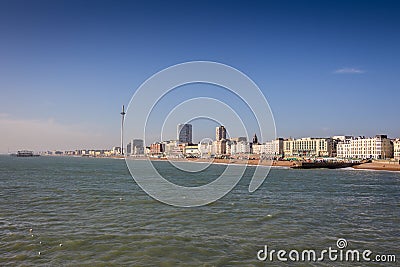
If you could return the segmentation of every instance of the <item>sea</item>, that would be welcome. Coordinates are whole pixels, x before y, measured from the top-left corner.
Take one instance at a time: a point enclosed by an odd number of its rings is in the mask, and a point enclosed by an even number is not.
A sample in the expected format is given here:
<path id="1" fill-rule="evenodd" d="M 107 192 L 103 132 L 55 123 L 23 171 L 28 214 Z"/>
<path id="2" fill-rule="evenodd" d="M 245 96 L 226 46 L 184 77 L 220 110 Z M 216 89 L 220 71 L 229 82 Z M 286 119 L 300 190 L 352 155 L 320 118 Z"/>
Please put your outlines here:
<path id="1" fill-rule="evenodd" d="M 104 158 L 50 157 L 19 158 L 2 155 L 0 161 L 0 266 L 398 266 L 400 254 L 400 172 L 368 171 L 348 169 L 330 170 L 326 169 L 300 170 L 273 167 L 262 186 L 252 194 L 247 189 L 255 167 L 248 167 L 243 177 L 233 190 L 222 198 L 205 206 L 186 208 L 170 206 L 153 199 L 142 190 L 131 176 L 124 160 Z M 295 258 L 287 259 L 290 251 L 314 250 L 318 253 L 331 248 L 339 251 L 339 239 L 343 250 L 371 251 L 370 260 L 376 255 L 395 255 L 397 262 L 379 263 L 375 260 L 355 262 L 325 258 L 321 261 L 297 260 L 295 253 L 290 254 Z M 208 183 L 224 170 L 225 165 L 210 165 L 201 175 L 195 176 L 174 169 L 170 162 L 153 162 L 157 169 L 168 174 L 168 180 L 181 185 L 194 186 Z M 283 250 L 287 252 L 286 261 L 278 259 L 276 252 L 272 258 L 262 259 L 266 246 L 269 252 Z"/>

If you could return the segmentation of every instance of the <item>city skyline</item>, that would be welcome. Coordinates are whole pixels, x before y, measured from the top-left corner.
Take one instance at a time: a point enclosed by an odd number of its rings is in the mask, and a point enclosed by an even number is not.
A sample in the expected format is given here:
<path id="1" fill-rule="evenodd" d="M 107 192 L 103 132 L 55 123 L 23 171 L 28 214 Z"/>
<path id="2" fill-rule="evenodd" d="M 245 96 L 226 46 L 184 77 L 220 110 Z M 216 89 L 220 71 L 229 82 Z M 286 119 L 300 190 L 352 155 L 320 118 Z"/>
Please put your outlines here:
<path id="1" fill-rule="evenodd" d="M 84 149 L 64 151 L 43 151 L 39 154 L 50 155 L 57 155 L 103 157 L 121 157 L 121 156 L 166 158 L 170 159 L 175 158 L 220 158 L 228 159 L 235 156 L 243 159 L 244 154 L 259 157 L 260 160 L 265 159 L 284 159 L 288 160 L 320 157 L 330 160 L 334 159 L 339 160 L 368 159 L 381 159 L 400 160 L 400 138 L 390 139 L 385 135 L 377 135 L 373 137 L 357 136 L 334 136 L 326 138 L 313 137 L 301 138 L 278 138 L 260 143 L 255 133 L 251 142 L 247 137 L 225 137 L 226 131 L 225 127 L 221 125 L 215 129 L 216 133 L 215 140 L 205 139 L 198 143 L 187 142 L 178 139 L 174 140 L 163 140 L 146 145 L 142 139 L 131 139 L 128 143 L 126 149 L 126 154 L 123 154 L 121 147 L 114 147 L 108 150 L 90 149 Z M 189 128 L 189 124 L 177 124 L 177 137 L 181 139 L 180 132 L 183 128 Z M 23 153 L 34 155 L 32 151 L 18 151 L 18 154 Z"/>
<path id="2" fill-rule="evenodd" d="M 75 151 L 83 150 L 92 151 L 113 151 L 114 154 L 124 154 L 121 152 L 127 150 L 127 154 L 136 154 L 135 149 L 139 149 L 140 153 L 144 153 L 144 148 L 149 148 L 153 145 L 173 143 L 178 144 L 184 144 L 189 146 L 194 145 L 200 145 L 202 143 L 208 143 L 211 141 L 215 142 L 221 145 L 221 141 L 225 147 L 226 142 L 243 142 L 255 145 L 264 145 L 271 142 L 278 141 L 287 142 L 306 141 L 308 142 L 314 140 L 327 140 L 325 139 L 337 140 L 339 143 L 348 144 L 355 140 L 367 140 L 375 138 L 384 138 L 389 142 L 398 143 L 400 139 L 399 137 L 391 138 L 384 134 L 377 134 L 374 136 L 369 136 L 361 135 L 357 136 L 351 135 L 340 135 L 320 137 L 321 136 L 293 137 L 277 137 L 274 139 L 269 139 L 262 141 L 258 139 L 257 134 L 244 136 L 227 136 L 227 130 L 225 126 L 221 125 L 215 127 L 215 140 L 207 137 L 201 139 L 201 141 L 196 141 L 192 142 L 192 138 L 193 130 L 192 125 L 187 123 L 183 124 L 176 124 L 177 131 L 175 139 L 162 139 L 146 144 L 143 139 L 133 138 L 129 138 L 126 146 L 123 145 L 122 138 L 122 131 L 121 134 L 121 146 L 115 146 L 111 149 L 107 149 L 91 148 L 92 149 L 83 148 L 75 149 Z M 64 150 L 71 153 L 74 149 Z M 53 150 L 57 152 L 61 150 Z M 51 153 L 51 150 L 46 151 Z M 40 152 L 46 152 L 45 150 Z"/>
<path id="3" fill-rule="evenodd" d="M 102 148 L 119 146 L 121 116 L 117 112 L 123 103 L 127 107 L 134 92 L 147 78 L 165 68 L 179 63 L 196 60 L 210 60 L 230 65 L 243 72 L 256 82 L 267 99 L 275 119 L 277 136 L 296 137 L 318 136 L 323 137 L 336 135 L 371 136 L 382 133 L 394 138 L 400 137 L 400 125 L 396 123 L 399 113 L 396 101 L 400 96 L 398 81 L 400 66 L 399 3 L 395 1 L 337 1 L 333 3 L 292 1 L 246 3 L 229 1 L 192 3 L 174 1 L 167 7 L 152 3 L 90 1 L 80 3 L 72 1 L 57 5 L 50 1 L 1 1 L 0 6 L 0 23 L 8 26 L 1 28 L 0 62 L 0 154 L 20 149 L 47 150 L 65 150 L 85 147 Z M 159 106 L 159 110 L 164 111 L 188 98 L 210 95 L 234 104 L 241 113 L 248 117 L 246 109 L 230 95 L 223 91 L 217 91 L 213 86 L 200 84 L 184 88 Z M 211 122 L 189 122 L 201 131 L 193 135 L 193 142 L 202 137 L 215 137 Z M 176 135 L 176 123 L 166 133 L 165 139 Z M 230 136 L 243 135 L 230 126 Z M 260 137 L 255 127 L 248 130 Z M 161 137 L 154 135 L 152 141 Z"/>
<path id="4" fill-rule="evenodd" d="M 227 136 L 228 129 L 222 125 L 213 128 L 215 140 L 211 137 L 200 137 L 197 141 L 193 141 L 192 137 L 195 132 L 196 135 L 196 128 L 193 132 L 192 124 L 186 123 L 180 123 L 176 125 L 176 138 L 158 139 L 153 140 L 152 142 L 144 143 L 143 140 L 137 137 L 127 137 L 128 143 L 123 145 L 123 136 L 122 127 L 120 130 L 120 139 L 114 143 L 115 145 L 107 148 L 103 146 L 97 147 L 91 147 L 87 145 L 79 147 L 60 149 L 60 148 L 36 150 L 41 152 L 52 151 L 63 151 L 86 150 L 111 150 L 113 151 L 122 147 L 117 145 L 119 141 L 123 146 L 123 151 L 133 149 L 134 147 L 130 148 L 131 142 L 141 142 L 141 147 L 149 147 L 153 144 L 156 144 L 166 142 L 176 141 L 180 143 L 195 144 L 200 144 L 202 140 L 210 139 L 215 141 L 230 140 L 237 140 L 244 138 L 250 143 L 254 143 L 254 139 L 260 144 L 264 144 L 271 141 L 280 139 L 285 140 L 295 140 L 312 138 L 317 139 L 332 138 L 334 139 L 338 137 L 355 138 L 367 139 L 382 135 L 382 133 L 377 133 L 374 135 L 354 135 L 350 134 L 346 135 L 341 134 L 337 135 L 321 136 L 314 135 L 302 136 L 277 136 L 276 139 L 259 140 L 256 133 L 248 132 L 248 135 L 237 135 Z M 7 153 L 2 152 L 1 154 L 8 154 L 20 150 L 24 150 L 27 148 L 20 148 L 12 150 L 8 149 Z M 383 134 L 392 140 L 399 140 L 400 136 L 390 136 Z M 122 113 L 124 113 L 124 107 Z"/>

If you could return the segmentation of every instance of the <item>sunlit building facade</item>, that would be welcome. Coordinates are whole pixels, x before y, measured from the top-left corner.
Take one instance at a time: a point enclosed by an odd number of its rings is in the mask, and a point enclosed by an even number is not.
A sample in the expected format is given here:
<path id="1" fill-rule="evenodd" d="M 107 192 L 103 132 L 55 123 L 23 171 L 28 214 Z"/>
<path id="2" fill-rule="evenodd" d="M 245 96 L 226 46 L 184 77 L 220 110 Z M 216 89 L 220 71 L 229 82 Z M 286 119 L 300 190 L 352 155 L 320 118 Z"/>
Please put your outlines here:
<path id="1" fill-rule="evenodd" d="M 365 137 L 361 137 L 351 138 L 344 141 L 338 143 L 337 148 L 337 158 L 346 158 L 369 159 L 384 159 L 393 157 L 393 145 L 390 139 L 387 138 L 387 135 L 377 135 L 374 137 L 367 138 Z"/>
<path id="2" fill-rule="evenodd" d="M 335 153 L 334 144 L 332 138 L 313 138 L 309 137 L 307 138 L 293 139 L 283 140 L 283 150 L 285 157 L 332 157 Z"/>
<path id="3" fill-rule="evenodd" d="M 400 160 L 400 139 L 397 139 L 393 141 L 394 154 L 394 158 L 397 160 Z"/>

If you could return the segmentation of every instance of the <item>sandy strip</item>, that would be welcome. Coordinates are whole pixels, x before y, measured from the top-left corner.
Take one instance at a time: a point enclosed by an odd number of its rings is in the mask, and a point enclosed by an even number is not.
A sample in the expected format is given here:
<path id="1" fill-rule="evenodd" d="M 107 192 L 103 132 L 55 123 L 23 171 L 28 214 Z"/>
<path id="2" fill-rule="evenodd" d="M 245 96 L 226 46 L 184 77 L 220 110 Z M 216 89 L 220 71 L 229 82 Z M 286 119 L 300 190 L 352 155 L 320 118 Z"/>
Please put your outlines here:
<path id="1" fill-rule="evenodd" d="M 355 169 L 375 170 L 396 171 L 400 171 L 400 164 L 390 163 L 391 164 L 385 163 L 381 163 L 374 162 L 370 163 L 366 163 L 352 167 Z"/>

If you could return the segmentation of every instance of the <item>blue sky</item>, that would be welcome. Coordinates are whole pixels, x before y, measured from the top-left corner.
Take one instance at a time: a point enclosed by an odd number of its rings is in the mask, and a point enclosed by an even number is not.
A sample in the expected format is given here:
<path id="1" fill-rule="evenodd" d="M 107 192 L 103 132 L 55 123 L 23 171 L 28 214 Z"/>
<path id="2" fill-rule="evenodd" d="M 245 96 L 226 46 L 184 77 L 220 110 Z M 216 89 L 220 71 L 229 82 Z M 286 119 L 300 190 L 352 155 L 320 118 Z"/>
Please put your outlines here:
<path id="1" fill-rule="evenodd" d="M 391 137 L 400 137 L 399 111 L 400 43 L 400 3 L 396 1 L 276 1 L 272 2 L 224 1 L 86 1 L 15 1 L 1 0 L 0 8 L 0 153 L 26 147 L 34 149 L 72 149 L 80 147 L 108 147 L 117 145 L 119 140 L 120 106 L 128 103 L 137 87 L 153 74 L 169 66 L 188 61 L 199 60 L 215 61 L 230 65 L 245 73 L 256 82 L 268 100 L 274 114 L 278 135 L 283 137 L 326 136 L 342 134 L 367 135 L 386 133 Z"/>

